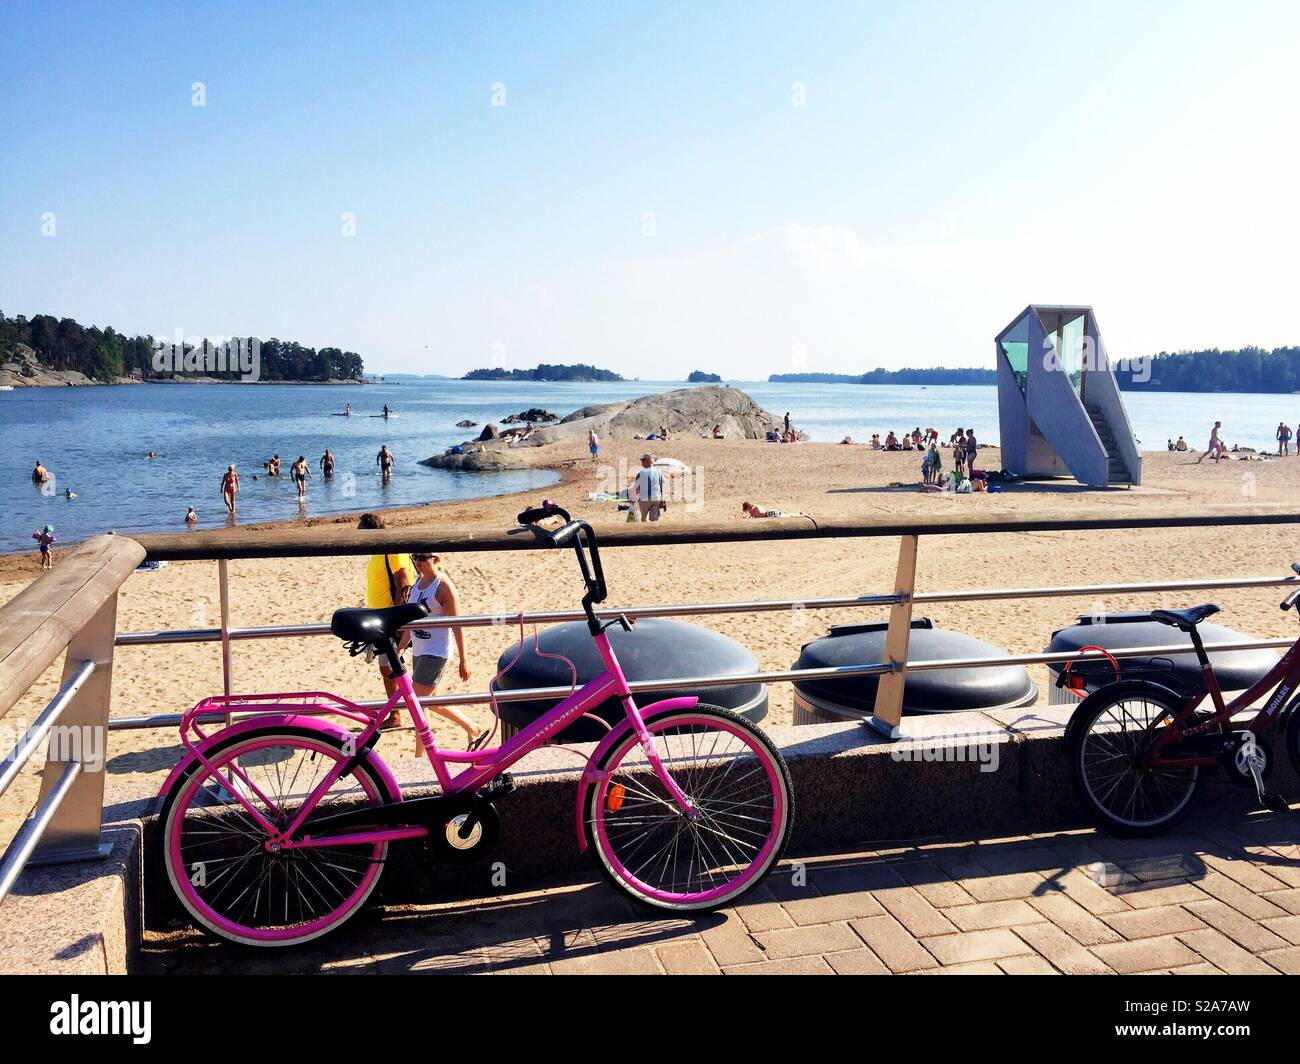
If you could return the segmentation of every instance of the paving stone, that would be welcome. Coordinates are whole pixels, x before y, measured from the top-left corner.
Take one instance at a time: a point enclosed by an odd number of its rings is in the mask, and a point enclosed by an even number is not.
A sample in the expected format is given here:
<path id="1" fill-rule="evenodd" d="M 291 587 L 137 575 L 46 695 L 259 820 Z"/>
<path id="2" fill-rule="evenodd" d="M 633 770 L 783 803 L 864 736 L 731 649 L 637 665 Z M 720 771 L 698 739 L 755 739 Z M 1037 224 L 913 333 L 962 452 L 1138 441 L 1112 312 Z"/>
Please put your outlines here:
<path id="1" fill-rule="evenodd" d="M 1270 892 L 1262 896 L 1265 900 L 1294 915 L 1300 915 L 1300 887 L 1286 890 Z"/>
<path id="2" fill-rule="evenodd" d="M 1172 969 L 1166 974 L 1177 975 L 1220 975 L 1224 974 L 1212 964 L 1205 962 L 1198 963 Z"/>
<path id="3" fill-rule="evenodd" d="M 1287 943 L 1263 925 L 1245 916 L 1217 899 L 1208 899 L 1201 902 L 1190 903 L 1184 907 L 1199 917 L 1208 925 L 1216 929 L 1244 948 L 1252 952 L 1284 947 Z"/>
<path id="4" fill-rule="evenodd" d="M 655 952 L 661 965 L 668 975 L 706 975 L 719 974 L 720 970 L 704 943 L 698 940 L 688 940 L 682 942 L 656 948 Z"/>
<path id="5" fill-rule="evenodd" d="M 1054 891 L 1063 894 L 1081 906 L 1090 913 L 1098 916 L 1104 913 L 1126 911 L 1131 908 L 1125 900 L 1110 893 L 1098 885 L 1086 874 L 1078 869 L 1073 869 L 1052 881 L 1043 896 Z"/>
<path id="6" fill-rule="evenodd" d="M 1218 873 L 1211 873 L 1197 883 L 1200 889 L 1252 919 L 1259 920 L 1287 915 L 1285 911 L 1253 893 L 1234 881 Z"/>
<path id="7" fill-rule="evenodd" d="M 784 909 L 768 889 L 764 886 L 755 891 L 734 908 L 750 932 L 754 933 L 793 926 L 793 922 Z"/>
<path id="8" fill-rule="evenodd" d="M 893 916 L 886 915 L 851 921 L 851 926 L 873 952 L 894 972 L 908 972 L 937 966 L 937 962 Z"/>
<path id="9" fill-rule="evenodd" d="M 886 911 L 873 894 L 867 890 L 848 893 L 806 897 L 798 900 L 784 902 L 783 907 L 796 925 L 811 925 L 845 921 L 857 918 L 881 915 Z"/>
<path id="10" fill-rule="evenodd" d="M 700 937 L 719 966 L 725 968 L 730 966 L 763 961 L 767 956 L 749 933 L 740 919 L 733 911 L 728 911 L 725 921 L 701 930 Z"/>
<path id="11" fill-rule="evenodd" d="M 804 956 L 724 968 L 725 975 L 832 975 L 836 973 L 825 959 L 819 956 Z"/>
<path id="12" fill-rule="evenodd" d="M 956 934 L 925 938 L 920 941 L 944 966 L 1006 957 L 1032 952 L 1027 945 L 1010 930 L 1002 928 L 965 932 Z"/>
<path id="13" fill-rule="evenodd" d="M 887 975 L 891 972 L 868 947 L 855 950 L 844 951 L 827 954 L 825 958 L 838 975 Z"/>
<path id="14" fill-rule="evenodd" d="M 1231 858 L 1212 853 L 1205 853 L 1204 858 L 1207 865 L 1255 893 L 1283 889 L 1289 885 L 1242 857 Z"/>
<path id="15" fill-rule="evenodd" d="M 957 883 L 935 862 L 927 860 L 901 862 L 894 866 L 896 872 L 923 897 L 932 905 L 940 909 L 955 905 L 971 904 L 976 900 Z"/>
<path id="16" fill-rule="evenodd" d="M 1275 974 L 1273 969 L 1218 931 L 1211 928 L 1183 933 L 1177 936 L 1182 942 L 1224 973 L 1232 975 L 1252 975 Z"/>
<path id="17" fill-rule="evenodd" d="M 1065 974 L 1109 974 L 1114 970 L 1087 948 L 1082 946 L 1059 928 L 1049 922 L 1014 928 L 1014 932 L 1036 952 L 1048 960 L 1052 965 Z"/>
<path id="18" fill-rule="evenodd" d="M 1054 894 L 1031 899 L 1029 903 L 1035 911 L 1048 919 L 1081 945 L 1088 946 L 1121 940 L 1121 935 L 1067 896 L 1060 894 Z"/>
<path id="19" fill-rule="evenodd" d="M 1276 918 L 1268 918 L 1262 921 L 1263 926 L 1275 934 L 1287 940 L 1291 945 L 1300 945 L 1300 916 L 1285 916 Z"/>
<path id="20" fill-rule="evenodd" d="M 970 931 L 1012 926 L 1018 924 L 1041 922 L 1043 916 L 1025 900 L 1017 900 L 981 903 L 954 907 L 944 910 L 944 914 L 960 931 Z"/>
<path id="21" fill-rule="evenodd" d="M 970 962 L 910 973 L 916 975 L 1003 975 L 1003 971 L 995 964 L 990 962 Z"/>
<path id="22" fill-rule="evenodd" d="M 860 948 L 862 943 L 847 924 L 841 923 L 777 929 L 754 933 L 769 960 L 777 960 L 800 956 L 818 955 L 836 951 Z"/>
<path id="23" fill-rule="evenodd" d="M 913 888 L 904 886 L 875 891 L 875 899 L 916 937 L 948 934 L 958 929 L 937 909 L 927 901 Z"/>
<path id="24" fill-rule="evenodd" d="M 1176 883 L 1133 890 L 1115 892 L 1131 907 L 1137 909 L 1183 904 L 1205 900 L 1209 897 L 1192 883 L 1184 881 Z"/>
<path id="25" fill-rule="evenodd" d="M 1036 954 L 999 959 L 996 963 L 1007 975 L 1055 975 L 1059 974 L 1051 964 Z"/>
<path id="26" fill-rule="evenodd" d="M 1258 957 L 1285 974 L 1290 975 L 1300 975 L 1300 947 L 1288 947 L 1283 949 L 1263 952 Z"/>
<path id="27" fill-rule="evenodd" d="M 1170 969 L 1196 963 L 1202 959 L 1173 937 L 1161 938 L 1149 938 L 1119 943 L 1097 945 L 1093 950 L 1097 957 L 1121 974 L 1131 974 L 1158 969 Z"/>
<path id="28" fill-rule="evenodd" d="M 551 960 L 551 972 L 556 975 L 655 975 L 663 974 L 650 948 L 625 948 L 609 952 L 599 951 L 594 953 Z"/>
<path id="29" fill-rule="evenodd" d="M 999 875 L 1033 872 L 1044 872 L 1064 869 L 1071 866 L 1064 863 L 1061 858 L 1045 847 L 1035 843 L 1030 845 L 1001 847 L 995 845 L 983 844 L 975 851 L 974 860 L 990 872 Z"/>
<path id="30" fill-rule="evenodd" d="M 1159 908 L 1137 910 L 1125 913 L 1104 914 L 1100 919 L 1127 939 L 1133 940 L 1158 937 L 1201 928 L 1206 926 L 1197 916 L 1178 906 L 1168 906 Z"/>
<path id="31" fill-rule="evenodd" d="M 895 870 L 892 863 L 879 860 L 865 860 L 836 865 L 820 866 L 809 872 L 810 880 L 820 892 L 826 895 L 864 891 L 871 891 L 904 885 L 902 878 Z"/>
<path id="32" fill-rule="evenodd" d="M 978 901 L 994 901 L 1026 898 L 1045 892 L 1045 878 L 1041 873 L 1029 872 L 964 879 L 959 880 L 960 885 Z"/>

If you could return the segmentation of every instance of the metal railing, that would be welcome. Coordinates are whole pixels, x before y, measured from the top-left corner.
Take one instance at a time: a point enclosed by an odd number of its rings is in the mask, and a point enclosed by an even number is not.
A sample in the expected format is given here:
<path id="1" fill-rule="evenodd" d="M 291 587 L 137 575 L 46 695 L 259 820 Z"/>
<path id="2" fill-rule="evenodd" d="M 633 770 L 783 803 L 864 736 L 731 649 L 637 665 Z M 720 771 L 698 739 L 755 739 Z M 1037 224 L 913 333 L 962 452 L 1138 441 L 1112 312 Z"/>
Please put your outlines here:
<path id="1" fill-rule="evenodd" d="M 533 538 L 493 532 L 430 533 L 293 530 L 249 536 L 238 533 L 194 533 L 180 536 L 100 537 L 64 560 L 60 573 L 92 545 L 114 540 L 112 559 L 88 553 L 78 561 L 94 577 L 97 597 L 82 601 L 74 629 L 52 640 L 8 638 L 8 625 L 26 624 L 33 610 L 14 606 L 31 591 L 48 598 L 41 615 L 48 619 L 66 610 L 75 589 L 47 574 L 0 612 L 0 717 L 7 711 L 63 649 L 68 650 L 62 687 L 0 769 L 0 795 L 58 723 L 90 724 L 113 730 L 176 726 L 180 714 L 113 718 L 107 716 L 113 648 L 219 642 L 225 693 L 233 693 L 233 644 L 248 640 L 318 636 L 330 632 L 325 622 L 241 628 L 230 625 L 229 561 L 244 558 L 363 555 L 420 549 L 440 552 L 543 549 Z M 783 670 L 632 682 L 633 692 L 879 676 L 874 714 L 867 721 L 887 736 L 898 738 L 905 678 L 909 671 L 1060 663 L 1081 658 L 1079 652 L 1049 652 L 934 661 L 907 659 L 912 610 L 916 604 L 1279 587 L 1295 581 L 1295 577 L 1255 577 L 1033 587 L 972 588 L 921 592 L 915 589 L 916 557 L 920 535 L 1281 524 L 1300 524 L 1300 513 L 1257 508 L 1172 516 L 1126 514 L 1035 519 L 984 512 L 978 520 L 880 518 L 808 522 L 776 519 L 747 525 L 623 526 L 600 531 L 601 545 L 610 547 L 830 538 L 899 537 L 900 545 L 893 590 L 889 593 L 812 598 L 628 606 L 598 610 L 600 617 L 674 617 L 877 608 L 890 610 L 883 661 L 847 667 Z M 0 862 L 0 901 L 28 861 L 76 860 L 104 852 L 99 839 L 104 775 L 50 749 L 40 802 Z M 161 560 L 217 560 L 220 627 L 115 633 L 116 590 L 143 557 Z M 420 620 L 419 626 L 480 627 L 582 620 L 579 610 L 552 610 L 518 614 L 481 614 Z M 425 706 L 480 704 L 492 700 L 489 691 L 426 696 Z M 1282 648 L 1292 640 L 1268 639 L 1206 644 L 1213 651 Z M 1111 651 L 1116 658 L 1187 653 L 1188 644 L 1172 644 Z M 509 690 L 511 702 L 563 698 L 569 687 Z M 378 708 L 382 700 L 359 703 Z"/>

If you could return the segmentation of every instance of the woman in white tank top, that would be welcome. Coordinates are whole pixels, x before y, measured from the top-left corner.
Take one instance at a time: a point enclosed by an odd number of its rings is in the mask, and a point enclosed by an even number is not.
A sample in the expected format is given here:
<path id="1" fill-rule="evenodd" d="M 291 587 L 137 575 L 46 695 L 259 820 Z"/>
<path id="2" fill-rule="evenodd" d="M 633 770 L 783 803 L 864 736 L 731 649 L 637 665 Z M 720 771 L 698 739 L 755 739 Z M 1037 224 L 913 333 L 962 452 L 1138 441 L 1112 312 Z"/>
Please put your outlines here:
<path id="1" fill-rule="evenodd" d="M 459 661 L 459 676 L 463 682 L 471 678 L 466 660 L 463 629 L 439 626 L 426 629 L 410 629 L 403 632 L 399 650 L 409 642 L 413 648 L 412 684 L 417 695 L 423 697 L 433 694 L 449 656 L 450 644 L 449 633 L 454 633 Z M 442 558 L 435 554 L 412 552 L 411 558 L 419 577 L 409 590 L 407 602 L 424 604 L 432 616 L 455 616 L 461 613 L 458 592 L 450 577 L 442 570 Z M 480 732 L 471 720 L 452 706 L 430 707 L 434 712 L 457 723 L 466 733 L 469 749 L 475 749 L 491 734 L 486 731 Z M 417 752 L 422 748 L 417 735 Z"/>

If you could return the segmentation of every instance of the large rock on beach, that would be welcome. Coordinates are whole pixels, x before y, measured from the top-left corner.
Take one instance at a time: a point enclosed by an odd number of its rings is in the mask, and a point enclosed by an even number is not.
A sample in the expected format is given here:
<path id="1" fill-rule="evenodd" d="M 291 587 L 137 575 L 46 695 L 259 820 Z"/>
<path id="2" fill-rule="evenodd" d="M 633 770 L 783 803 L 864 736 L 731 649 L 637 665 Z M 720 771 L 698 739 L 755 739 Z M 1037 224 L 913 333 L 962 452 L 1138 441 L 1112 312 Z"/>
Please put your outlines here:
<path id="1" fill-rule="evenodd" d="M 601 437 L 621 438 L 644 437 L 665 427 L 671 435 L 705 436 L 710 434 L 716 424 L 727 438 L 764 439 L 769 430 L 783 428 L 783 421 L 765 410 L 742 390 L 721 386 L 708 386 L 674 390 L 630 400 L 583 408 L 564 418 L 559 424 L 536 429 L 528 443 L 537 446 L 585 436 L 591 428 Z"/>
<path id="2" fill-rule="evenodd" d="M 554 422 L 560 420 L 559 416 L 542 408 L 531 408 L 525 411 L 507 416 L 502 420 L 502 424 L 514 424 L 528 422 Z"/>
<path id="3" fill-rule="evenodd" d="M 483 429 L 477 438 L 479 442 L 495 441 L 500 439 L 500 434 L 496 425 L 489 423 Z"/>
<path id="4" fill-rule="evenodd" d="M 467 449 L 460 453 L 451 453 L 430 457 L 419 463 L 431 467 L 463 472 L 491 472 L 531 468 L 530 464 L 520 454 L 504 448 L 480 449 Z"/>

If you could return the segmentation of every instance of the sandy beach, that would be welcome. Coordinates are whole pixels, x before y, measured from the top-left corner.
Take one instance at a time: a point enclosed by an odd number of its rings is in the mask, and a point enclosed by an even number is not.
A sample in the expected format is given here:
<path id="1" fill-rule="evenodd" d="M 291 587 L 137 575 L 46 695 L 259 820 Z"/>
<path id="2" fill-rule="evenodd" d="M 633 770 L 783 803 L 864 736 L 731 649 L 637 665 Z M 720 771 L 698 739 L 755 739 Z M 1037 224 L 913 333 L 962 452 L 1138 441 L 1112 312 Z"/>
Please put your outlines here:
<path id="1" fill-rule="evenodd" d="M 1098 510 L 1169 514 L 1209 508 L 1294 502 L 1300 482 L 1300 459 L 1195 464 L 1198 454 L 1147 453 L 1141 488 L 1092 492 L 1067 481 L 1018 485 L 998 495 L 927 495 L 918 493 L 919 455 L 873 452 L 862 446 L 682 438 L 662 444 L 657 452 L 699 470 L 692 503 L 673 503 L 664 519 L 671 524 L 742 519 L 741 502 L 818 516 L 979 514 L 981 509 L 1055 515 Z M 921 543 L 917 584 L 920 590 L 1283 574 L 1300 555 L 1293 527 L 1178 529 L 1104 534 L 1048 533 L 927 537 Z M 849 540 L 616 549 L 605 554 L 611 605 L 885 592 L 892 586 L 896 540 Z M 1270 590 L 1197 593 L 1157 600 L 1153 595 L 944 604 L 924 611 L 938 623 L 1020 653 L 1041 650 L 1052 632 L 1081 613 L 1214 601 L 1223 606 L 1222 624 L 1258 636 L 1289 636 L 1295 619 L 1277 609 L 1278 593 Z M 326 621 L 335 608 L 362 604 L 364 561 L 356 558 L 231 562 L 231 623 L 240 626 Z M 503 554 L 462 553 L 447 559 L 468 613 L 577 607 L 580 586 L 571 555 L 540 551 Z M 234 651 L 235 691 L 330 690 L 357 700 L 382 694 L 376 673 L 329 637 L 236 643 Z M 175 712 L 222 688 L 217 644 L 119 649 L 114 672 L 114 716 Z M 120 593 L 119 631 L 216 626 L 219 617 L 216 564 L 191 561 L 133 575 Z M 644 442 L 613 439 L 597 464 L 577 441 L 530 450 L 531 461 L 560 470 L 563 480 L 545 493 L 599 527 L 623 520 L 611 503 L 586 502 L 587 493 L 608 489 L 620 469 L 635 470 Z M 802 646 L 835 623 L 883 617 L 883 610 L 712 617 L 701 622 L 747 645 L 765 669 L 789 668 Z M 385 514 L 390 526 L 430 530 L 510 527 L 519 508 L 540 500 L 531 494 L 410 508 Z M 179 756 L 174 732 L 114 732 L 108 753 L 110 774 L 164 773 Z M 448 668 L 448 691 L 483 689 L 517 629 L 471 629 L 466 636 L 471 679 L 465 684 Z M 36 795 L 39 775 L 34 767 L 9 791 L 0 820 L 0 835 L 7 838 Z M 0 601 L 7 601 L 39 574 L 36 554 L 0 558 Z M 0 726 L 12 729 L 31 720 L 57 688 L 57 670 L 50 670 Z M 770 725 L 791 722 L 791 689 L 779 684 L 771 691 Z M 409 732 L 382 739 L 386 758 L 413 757 Z M 461 746 L 460 729 L 440 720 L 434 727 L 440 741 Z M 999 469 L 997 450 L 981 449 L 979 466 Z M 230 531 L 231 536 L 264 536 L 271 525 Z M 350 516 L 309 520 L 312 525 L 352 523 Z M 1046 700 L 1046 671 L 1033 673 Z M 487 723 L 491 713 L 479 706 L 470 715 Z"/>

